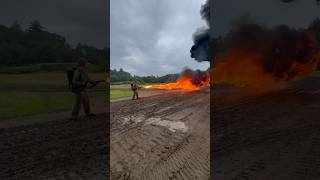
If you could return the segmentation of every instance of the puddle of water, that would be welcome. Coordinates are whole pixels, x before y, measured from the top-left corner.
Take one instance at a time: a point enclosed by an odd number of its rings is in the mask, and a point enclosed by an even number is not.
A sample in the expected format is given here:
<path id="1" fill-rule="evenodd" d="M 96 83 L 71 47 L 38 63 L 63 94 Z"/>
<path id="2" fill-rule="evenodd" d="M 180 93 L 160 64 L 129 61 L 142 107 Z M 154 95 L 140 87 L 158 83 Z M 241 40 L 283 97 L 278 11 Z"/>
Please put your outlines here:
<path id="1" fill-rule="evenodd" d="M 173 121 L 163 120 L 160 118 L 151 118 L 147 120 L 146 124 L 149 125 L 147 124 L 162 126 L 168 128 L 170 131 L 175 132 L 177 131 L 175 130 L 181 130 L 179 131 L 185 132 L 189 129 L 188 128 L 185 124 L 185 123 L 180 121 L 176 122 L 178 121 Z"/>

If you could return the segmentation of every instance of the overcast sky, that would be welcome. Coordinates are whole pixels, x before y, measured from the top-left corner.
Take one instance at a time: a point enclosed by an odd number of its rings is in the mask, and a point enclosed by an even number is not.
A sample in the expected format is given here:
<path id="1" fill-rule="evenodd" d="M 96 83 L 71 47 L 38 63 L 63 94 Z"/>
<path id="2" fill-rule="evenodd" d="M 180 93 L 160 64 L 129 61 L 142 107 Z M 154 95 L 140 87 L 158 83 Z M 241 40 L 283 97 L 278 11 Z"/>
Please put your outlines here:
<path id="1" fill-rule="evenodd" d="M 26 28 L 29 23 L 34 20 L 39 20 L 46 29 L 47 30 L 65 36 L 68 42 L 73 45 L 79 43 L 86 43 L 90 45 L 102 48 L 107 46 L 107 33 L 109 33 L 107 29 L 107 0 L 32 0 L 0 0 L 0 24 L 11 25 L 16 19 Z"/>
<path id="2" fill-rule="evenodd" d="M 190 49 L 193 44 L 192 35 L 198 28 L 206 26 L 205 22 L 201 19 L 200 12 L 200 8 L 205 0 L 112 0 L 111 3 L 111 58 L 111 68 L 121 68 L 135 75 L 163 75 L 169 73 L 179 73 L 186 66 L 193 69 L 207 69 L 210 63 L 198 63 L 190 57 Z"/>
<path id="3" fill-rule="evenodd" d="M 238 17 L 247 14 L 257 22 L 270 27 L 271 26 L 281 24 L 286 24 L 292 27 L 299 28 L 303 27 L 307 27 L 316 17 L 320 17 L 320 7 L 316 6 L 316 0 L 295 0 L 291 3 L 283 3 L 279 0 L 215 0 L 213 3 L 214 23 L 214 27 L 213 31 L 215 36 L 223 34 L 227 32 L 230 28 L 233 21 Z"/>

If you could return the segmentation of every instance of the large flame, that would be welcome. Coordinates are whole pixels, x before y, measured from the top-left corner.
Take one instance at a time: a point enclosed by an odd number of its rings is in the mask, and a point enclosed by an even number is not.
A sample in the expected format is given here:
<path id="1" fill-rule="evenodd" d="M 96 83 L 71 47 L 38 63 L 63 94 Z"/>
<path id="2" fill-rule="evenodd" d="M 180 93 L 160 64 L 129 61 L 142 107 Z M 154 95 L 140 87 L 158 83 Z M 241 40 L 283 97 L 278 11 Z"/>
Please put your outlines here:
<path id="1" fill-rule="evenodd" d="M 166 90 L 181 89 L 187 91 L 195 91 L 201 89 L 201 88 L 209 85 L 209 75 L 206 73 L 205 73 L 200 77 L 194 77 L 186 75 L 182 75 L 177 81 L 178 82 L 171 83 L 161 84 L 144 86 L 144 88 L 149 89 L 161 89 Z"/>
<path id="2" fill-rule="evenodd" d="M 291 80 L 301 79 L 312 74 L 317 69 L 320 58 L 320 50 L 313 36 L 308 36 L 308 39 L 303 42 L 298 39 L 296 43 L 293 47 L 294 51 L 287 51 L 281 54 L 273 54 L 268 51 L 260 51 L 254 48 L 237 48 L 231 49 L 224 53 L 220 57 L 216 57 L 218 61 L 212 70 L 211 75 L 212 83 L 215 84 L 221 84 L 219 83 L 229 84 L 256 90 L 270 90 L 285 84 Z"/>

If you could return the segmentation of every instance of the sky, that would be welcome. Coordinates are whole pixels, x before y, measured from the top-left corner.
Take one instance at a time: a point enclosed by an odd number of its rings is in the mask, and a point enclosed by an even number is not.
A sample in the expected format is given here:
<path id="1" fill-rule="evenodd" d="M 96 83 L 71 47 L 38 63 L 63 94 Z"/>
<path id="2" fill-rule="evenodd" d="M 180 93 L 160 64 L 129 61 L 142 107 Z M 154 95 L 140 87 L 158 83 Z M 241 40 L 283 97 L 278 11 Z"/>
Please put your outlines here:
<path id="1" fill-rule="evenodd" d="M 266 26 L 270 27 L 281 24 L 285 24 L 291 27 L 298 28 L 303 28 L 308 26 L 316 17 L 320 17 L 320 7 L 316 6 L 316 0 L 295 0 L 290 3 L 284 3 L 279 0 L 215 0 L 213 3 L 213 28 L 214 36 L 224 35 L 231 27 L 233 21 L 239 17 L 244 15 L 248 15 L 256 22 Z"/>
<path id="2" fill-rule="evenodd" d="M 190 57 L 190 49 L 193 44 L 192 35 L 198 28 L 205 27 L 206 23 L 201 19 L 200 12 L 201 5 L 204 3 L 204 0 L 111 0 L 110 20 L 111 24 L 110 30 L 111 60 L 110 65 L 112 70 L 121 68 L 135 75 L 163 75 L 171 73 L 179 73 L 186 67 L 193 69 L 200 69 L 204 70 L 209 67 L 209 63 L 205 62 L 199 63 Z"/>
<path id="3" fill-rule="evenodd" d="M 0 23 L 9 26 L 16 20 L 25 28 L 26 28 L 32 20 L 39 20 L 41 24 L 45 27 L 47 31 L 53 32 L 65 36 L 68 43 L 74 46 L 78 43 L 83 43 L 100 48 L 108 47 L 108 36 L 109 32 L 107 26 L 107 8 L 107 0 L 27 0 L 1 0 L 0 7 Z"/>

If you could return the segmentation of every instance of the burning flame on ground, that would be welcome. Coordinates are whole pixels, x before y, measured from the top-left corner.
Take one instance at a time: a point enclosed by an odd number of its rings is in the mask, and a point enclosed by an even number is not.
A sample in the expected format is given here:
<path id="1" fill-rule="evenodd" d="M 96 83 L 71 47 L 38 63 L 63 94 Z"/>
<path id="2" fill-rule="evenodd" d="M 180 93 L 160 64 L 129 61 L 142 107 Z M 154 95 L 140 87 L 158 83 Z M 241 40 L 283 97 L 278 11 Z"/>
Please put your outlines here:
<path id="1" fill-rule="evenodd" d="M 144 88 L 149 89 L 161 89 L 166 90 L 181 89 L 189 92 L 199 90 L 203 87 L 208 86 L 209 86 L 209 82 L 210 82 L 208 74 L 203 72 L 201 76 L 200 77 L 196 77 L 185 75 L 181 75 L 181 77 L 176 81 L 178 82 L 162 84 L 154 85 L 144 86 Z"/>
<path id="2" fill-rule="evenodd" d="M 304 78 L 310 75 L 316 71 L 320 58 L 320 50 L 314 39 L 309 36 L 308 43 L 310 43 L 306 45 L 299 42 L 295 45 L 295 49 L 292 54 L 286 53 L 272 57 L 268 51 L 265 52 L 252 49 L 238 48 L 232 49 L 225 53 L 219 58 L 217 58 L 218 62 L 212 70 L 210 74 L 211 82 L 213 85 L 220 84 L 227 84 L 245 88 L 257 91 L 264 91 L 271 90 L 286 84 L 289 80 L 296 80 Z"/>

